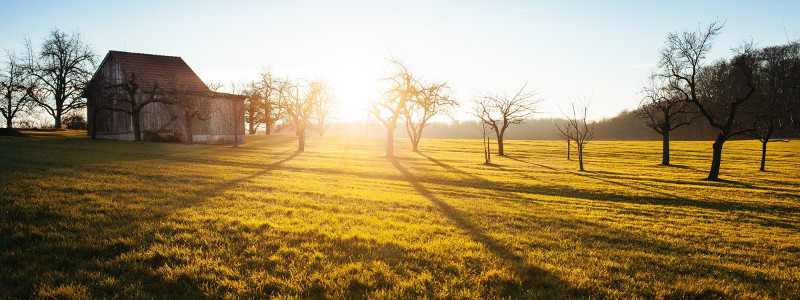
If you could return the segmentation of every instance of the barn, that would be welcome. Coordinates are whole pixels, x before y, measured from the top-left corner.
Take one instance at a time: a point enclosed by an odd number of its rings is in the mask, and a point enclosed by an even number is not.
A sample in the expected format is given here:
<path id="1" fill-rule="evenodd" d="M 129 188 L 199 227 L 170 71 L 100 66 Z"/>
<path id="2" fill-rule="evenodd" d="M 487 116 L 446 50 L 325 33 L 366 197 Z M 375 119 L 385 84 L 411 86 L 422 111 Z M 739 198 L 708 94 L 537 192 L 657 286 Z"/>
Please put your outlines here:
<path id="1" fill-rule="evenodd" d="M 212 91 L 194 72 L 181 57 L 114 51 L 109 51 L 87 86 L 83 94 L 87 101 L 88 137 L 95 138 L 125 140 L 138 140 L 210 143 L 242 143 L 244 139 L 244 123 L 243 96 Z"/>

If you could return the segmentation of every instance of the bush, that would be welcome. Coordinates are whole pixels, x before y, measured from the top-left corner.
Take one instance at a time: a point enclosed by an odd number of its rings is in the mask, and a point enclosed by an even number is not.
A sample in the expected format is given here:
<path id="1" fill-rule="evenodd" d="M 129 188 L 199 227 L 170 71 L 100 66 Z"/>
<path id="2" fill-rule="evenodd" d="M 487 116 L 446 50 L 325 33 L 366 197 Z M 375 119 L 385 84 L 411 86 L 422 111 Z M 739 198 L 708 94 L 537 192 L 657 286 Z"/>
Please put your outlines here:
<path id="1" fill-rule="evenodd" d="M 80 130 L 86 130 L 87 128 L 87 123 L 85 119 L 82 115 L 76 114 L 71 114 L 73 115 L 66 116 L 63 120 L 63 124 L 67 129 Z"/>

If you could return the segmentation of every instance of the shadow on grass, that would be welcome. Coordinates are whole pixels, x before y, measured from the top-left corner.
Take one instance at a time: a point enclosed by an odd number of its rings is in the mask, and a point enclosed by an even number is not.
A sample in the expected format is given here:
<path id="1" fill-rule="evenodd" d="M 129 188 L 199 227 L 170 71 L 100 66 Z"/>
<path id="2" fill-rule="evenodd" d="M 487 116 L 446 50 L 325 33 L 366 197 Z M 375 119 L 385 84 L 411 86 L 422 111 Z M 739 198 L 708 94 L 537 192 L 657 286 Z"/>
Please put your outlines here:
<path id="1" fill-rule="evenodd" d="M 589 292 L 585 290 L 571 289 L 566 282 L 544 270 L 527 262 L 523 257 L 504 247 L 496 240 L 485 233 L 467 219 L 454 207 L 438 198 L 430 191 L 421 184 L 418 178 L 401 165 L 397 159 L 390 159 L 392 164 L 418 193 L 426 198 L 438 207 L 442 213 L 460 228 L 470 234 L 473 239 L 481 243 L 493 254 L 500 259 L 522 280 L 520 284 L 512 282 L 498 282 L 496 287 L 501 289 L 500 294 L 504 297 L 522 296 L 532 292 L 545 292 L 545 295 L 538 295 L 546 298 L 585 295 Z M 466 173 L 458 171 L 462 174 Z"/>

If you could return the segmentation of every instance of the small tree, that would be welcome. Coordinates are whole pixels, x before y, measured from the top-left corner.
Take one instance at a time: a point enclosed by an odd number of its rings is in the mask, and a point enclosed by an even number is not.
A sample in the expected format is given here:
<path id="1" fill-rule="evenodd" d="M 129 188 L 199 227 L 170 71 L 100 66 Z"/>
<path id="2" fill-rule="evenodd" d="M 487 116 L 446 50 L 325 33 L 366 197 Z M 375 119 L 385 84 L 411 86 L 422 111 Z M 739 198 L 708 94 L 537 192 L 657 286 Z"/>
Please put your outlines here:
<path id="1" fill-rule="evenodd" d="M 570 122 L 565 120 L 562 124 L 555 122 L 556 128 L 560 137 L 566 140 L 567 146 L 567 160 L 571 160 L 571 145 L 572 137 L 574 133 L 573 128 L 570 123 Z"/>
<path id="2" fill-rule="evenodd" d="M 499 94 L 483 93 L 476 101 L 474 115 L 487 125 L 494 131 L 498 145 L 498 155 L 504 156 L 504 134 L 507 128 L 513 124 L 522 124 L 527 119 L 537 112 L 538 106 L 543 100 L 535 98 L 536 93 L 525 91 L 527 84 L 524 84 L 521 89 L 512 96 L 505 94 Z"/>
<path id="3" fill-rule="evenodd" d="M 6 128 L 13 128 L 14 119 L 17 114 L 30 108 L 31 98 L 28 94 L 28 90 L 30 87 L 30 82 L 26 73 L 23 62 L 17 56 L 10 52 L 6 52 L 7 61 L 3 65 L 2 69 L 0 69 L 0 100 L 2 101 L 0 107 L 0 113 L 6 121 Z"/>
<path id="4" fill-rule="evenodd" d="M 270 135 L 277 123 L 282 117 L 281 107 L 280 103 L 284 101 L 284 97 L 288 94 L 288 90 L 292 87 L 288 79 L 282 79 L 275 77 L 270 71 L 265 71 L 260 74 L 261 78 L 260 84 L 261 101 L 262 109 L 261 107 L 262 122 L 265 127 L 265 134 Z"/>
<path id="5" fill-rule="evenodd" d="M 480 122 L 478 127 L 482 136 L 482 140 L 485 162 L 483 163 L 487 165 L 491 164 L 491 153 L 490 144 L 491 146 L 490 137 L 490 130 L 489 126 L 482 122 Z"/>
<path id="6" fill-rule="evenodd" d="M 255 134 L 258 126 L 264 120 L 263 111 L 263 94 L 257 82 L 250 82 L 247 87 L 243 92 L 245 99 L 243 103 L 244 109 L 244 115 L 245 121 L 248 125 L 248 133 L 251 135 Z"/>
<path id="7" fill-rule="evenodd" d="M 81 96 L 82 92 L 86 87 L 93 73 L 96 56 L 87 44 L 78 33 L 67 34 L 56 29 L 51 32 L 44 42 L 38 54 L 34 54 L 30 41 L 27 41 L 27 69 L 35 79 L 35 88 L 41 92 L 32 91 L 29 95 L 33 101 L 55 120 L 54 128 L 61 128 L 62 117 L 69 112 L 84 108 L 86 104 Z"/>
<path id="8" fill-rule="evenodd" d="M 578 153 L 579 167 L 580 171 L 585 171 L 583 159 L 584 157 L 584 150 L 586 146 L 594 137 L 594 129 L 592 125 L 587 122 L 588 104 L 581 104 L 577 110 L 574 102 L 570 105 L 572 109 L 571 114 L 563 113 L 567 121 L 567 126 L 571 128 L 565 132 L 571 132 L 571 140 L 575 142 L 575 147 Z"/>
<path id="9" fill-rule="evenodd" d="M 670 164 L 670 133 L 674 130 L 682 126 L 690 124 L 696 118 L 700 116 L 696 114 L 691 115 L 689 104 L 682 99 L 681 95 L 667 85 L 659 87 L 657 83 L 652 82 L 650 87 L 644 89 L 644 97 L 641 102 L 640 106 L 636 112 L 636 117 L 644 121 L 646 126 L 662 136 L 662 160 L 661 164 L 666 166 Z"/>
<path id="10" fill-rule="evenodd" d="M 439 83 L 432 83 L 426 86 L 419 86 L 419 91 L 413 99 L 409 101 L 403 111 L 407 133 L 412 143 L 413 151 L 417 152 L 424 128 L 428 125 L 429 120 L 436 115 L 440 114 L 447 113 L 459 104 L 450 97 L 448 86 L 443 82 Z"/>

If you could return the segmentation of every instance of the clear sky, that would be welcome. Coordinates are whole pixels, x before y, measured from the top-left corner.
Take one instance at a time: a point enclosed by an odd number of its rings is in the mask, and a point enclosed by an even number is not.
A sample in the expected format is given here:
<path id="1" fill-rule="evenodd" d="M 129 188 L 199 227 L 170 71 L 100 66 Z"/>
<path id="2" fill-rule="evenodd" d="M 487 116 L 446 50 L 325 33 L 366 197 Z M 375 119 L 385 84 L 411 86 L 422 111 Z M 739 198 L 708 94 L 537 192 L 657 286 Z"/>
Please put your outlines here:
<path id="1" fill-rule="evenodd" d="M 261 69 L 268 68 L 278 75 L 328 80 L 344 107 L 345 120 L 358 118 L 358 109 L 381 95 L 380 78 L 387 73 L 386 58 L 393 54 L 406 60 L 417 73 L 427 78 L 448 81 L 465 110 L 470 110 L 475 95 L 483 91 L 513 90 L 525 83 L 545 100 L 541 116 L 557 116 L 561 107 L 578 98 L 591 98 L 590 118 L 611 117 L 622 110 L 635 108 L 640 98 L 639 92 L 658 59 L 658 53 L 668 33 L 697 26 L 718 19 L 727 23 L 714 46 L 713 58 L 729 56 L 732 48 L 742 41 L 753 39 L 760 47 L 800 39 L 800 1 L 782 0 L 748 1 L 616 1 L 551 1 L 273 1 L 4 1 L 0 6 L 0 47 L 10 50 L 21 50 L 24 37 L 28 36 L 37 46 L 51 29 L 78 30 L 102 57 L 109 50 L 115 50 L 181 56 L 204 81 L 227 83 L 254 80 Z"/>

